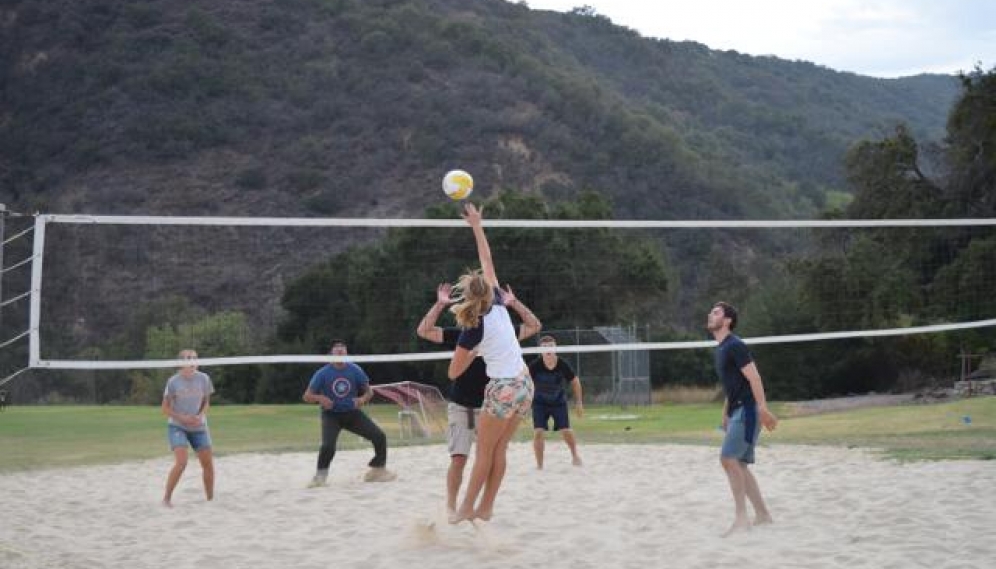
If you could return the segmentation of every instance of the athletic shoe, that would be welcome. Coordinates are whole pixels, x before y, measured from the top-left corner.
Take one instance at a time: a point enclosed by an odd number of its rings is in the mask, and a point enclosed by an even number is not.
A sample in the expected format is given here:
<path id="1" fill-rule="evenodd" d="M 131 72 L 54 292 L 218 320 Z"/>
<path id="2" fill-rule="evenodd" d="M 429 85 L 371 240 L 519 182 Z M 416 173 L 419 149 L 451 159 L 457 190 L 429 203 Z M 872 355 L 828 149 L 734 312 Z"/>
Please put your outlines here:
<path id="1" fill-rule="evenodd" d="M 327 479 L 316 476 L 308 483 L 307 488 L 327 487 Z"/>

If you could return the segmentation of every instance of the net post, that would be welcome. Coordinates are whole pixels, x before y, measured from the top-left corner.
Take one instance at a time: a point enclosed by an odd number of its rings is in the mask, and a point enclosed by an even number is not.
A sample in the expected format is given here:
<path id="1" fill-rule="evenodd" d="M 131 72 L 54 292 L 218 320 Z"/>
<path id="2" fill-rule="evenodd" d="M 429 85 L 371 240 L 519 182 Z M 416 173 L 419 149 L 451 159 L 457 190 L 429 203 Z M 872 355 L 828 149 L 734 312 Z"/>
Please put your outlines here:
<path id="1" fill-rule="evenodd" d="M 47 219 L 45 215 L 36 215 L 35 220 L 35 227 L 32 254 L 33 255 L 30 290 L 31 294 L 29 324 L 29 367 L 38 367 L 40 360 L 40 322 L 41 300 L 42 269 L 44 253 L 45 232 Z"/>
<path id="2" fill-rule="evenodd" d="M 3 280 L 4 258 L 5 229 L 6 219 L 8 212 L 6 204 L 0 202 L 0 302 L 3 302 Z M 3 321 L 2 314 L 2 310 L 0 310 L 0 330 L 3 330 L 2 325 Z"/>

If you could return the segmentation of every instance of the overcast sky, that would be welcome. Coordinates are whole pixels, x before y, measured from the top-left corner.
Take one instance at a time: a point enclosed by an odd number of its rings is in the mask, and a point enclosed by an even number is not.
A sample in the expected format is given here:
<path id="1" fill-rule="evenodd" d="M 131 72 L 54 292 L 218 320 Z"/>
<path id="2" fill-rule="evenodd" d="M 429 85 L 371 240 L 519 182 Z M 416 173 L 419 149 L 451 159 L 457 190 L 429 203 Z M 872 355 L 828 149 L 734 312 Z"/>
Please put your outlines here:
<path id="1" fill-rule="evenodd" d="M 531 9 L 567 11 L 577 6 L 588 5 L 617 24 L 636 30 L 643 36 L 680 40 L 692 40 L 718 50 L 732 50 L 753 55 L 771 55 L 790 60 L 805 60 L 834 69 L 879 77 L 895 77 L 926 73 L 953 73 L 972 70 L 979 61 L 986 71 L 996 66 L 996 0 L 525 0 Z"/>

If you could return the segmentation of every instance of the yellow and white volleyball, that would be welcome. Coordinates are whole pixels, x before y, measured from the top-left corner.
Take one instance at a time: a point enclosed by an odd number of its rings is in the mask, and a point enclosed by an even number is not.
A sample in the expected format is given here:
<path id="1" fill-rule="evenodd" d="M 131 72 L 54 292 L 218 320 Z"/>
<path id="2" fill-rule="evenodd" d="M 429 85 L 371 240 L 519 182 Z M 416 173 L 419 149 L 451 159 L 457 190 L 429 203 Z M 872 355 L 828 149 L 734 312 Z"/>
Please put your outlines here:
<path id="1" fill-rule="evenodd" d="M 473 187 L 473 179 L 470 174 L 462 170 L 450 170 L 444 177 L 442 183 L 442 187 L 447 196 L 454 200 L 461 200 L 466 198 L 472 193 Z"/>

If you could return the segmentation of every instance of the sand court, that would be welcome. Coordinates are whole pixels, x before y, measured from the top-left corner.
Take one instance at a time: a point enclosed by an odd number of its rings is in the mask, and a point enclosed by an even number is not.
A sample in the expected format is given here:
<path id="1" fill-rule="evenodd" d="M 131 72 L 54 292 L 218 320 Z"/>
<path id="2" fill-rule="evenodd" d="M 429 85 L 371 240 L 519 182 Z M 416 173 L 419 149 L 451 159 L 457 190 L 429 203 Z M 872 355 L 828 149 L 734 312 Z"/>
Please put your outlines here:
<path id="1" fill-rule="evenodd" d="M 414 563 L 421 567 L 527 568 L 684 567 L 984 567 L 996 560 L 996 493 L 996 461 L 894 462 L 865 450 L 781 445 L 760 449 L 755 472 L 777 523 L 725 539 L 720 536 L 732 520 L 732 504 L 716 448 L 678 445 L 583 445 L 584 467 L 573 467 L 564 444 L 548 444 L 544 471 L 535 471 L 530 444 L 517 442 L 510 448 L 508 473 L 498 501 L 494 520 L 476 529 L 469 524 L 447 525 L 443 508 L 448 457 L 443 445 L 391 449 L 389 466 L 400 474 L 394 483 L 366 483 L 361 480 L 371 453 L 364 450 L 337 453 L 327 488 L 305 489 L 314 468 L 315 453 L 252 454 L 217 457 L 216 501 L 204 502 L 198 465 L 192 461 L 178 487 L 171 510 L 159 505 L 171 457 L 119 465 L 1 474 L 0 568 L 46 568 L 353 567 L 395 569 Z"/>

